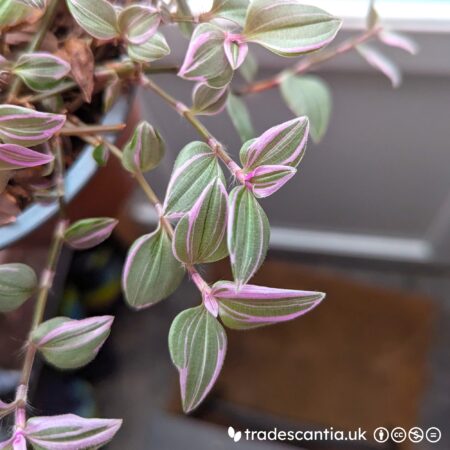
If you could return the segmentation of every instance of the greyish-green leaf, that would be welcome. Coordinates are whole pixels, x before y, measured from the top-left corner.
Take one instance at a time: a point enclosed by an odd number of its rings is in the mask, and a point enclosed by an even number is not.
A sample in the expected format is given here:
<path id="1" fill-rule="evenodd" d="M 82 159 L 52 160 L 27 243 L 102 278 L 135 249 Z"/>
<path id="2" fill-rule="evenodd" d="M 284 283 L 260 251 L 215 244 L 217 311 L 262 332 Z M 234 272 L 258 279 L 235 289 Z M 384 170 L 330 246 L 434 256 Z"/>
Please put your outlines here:
<path id="1" fill-rule="evenodd" d="M 227 111 L 232 122 L 237 132 L 240 137 L 242 142 L 245 142 L 253 138 L 255 135 L 250 115 L 247 107 L 243 100 L 236 96 L 230 93 L 228 97 L 227 106 Z"/>
<path id="2" fill-rule="evenodd" d="M 37 287 L 37 278 L 34 270 L 25 264 L 17 263 L 6 264 L 0 265 L 0 312 L 8 312 L 16 309 L 32 296 Z"/>
<path id="3" fill-rule="evenodd" d="M 186 413 L 193 410 L 201 403 L 212 388 L 220 373 L 226 353 L 227 341 L 225 330 L 215 317 L 210 314 L 202 305 L 184 311 L 176 317 L 170 329 L 169 336 L 169 347 L 172 360 L 180 374 L 180 384 L 183 408 Z"/>
<path id="4" fill-rule="evenodd" d="M 327 83 L 317 76 L 306 75 L 306 76 L 290 75 L 284 79 L 280 87 L 282 95 L 288 107 L 298 116 L 308 116 L 310 123 L 310 130 L 311 136 L 315 143 L 321 142 L 328 128 L 330 120 L 332 108 L 332 98 L 331 91 Z"/>
<path id="5" fill-rule="evenodd" d="M 160 227 L 155 232 L 143 236 L 136 241 L 129 250 L 123 271 L 122 282 L 123 289 L 127 303 L 133 308 L 140 309 L 150 306 L 160 301 L 169 296 L 177 289 L 183 278 L 184 274 L 184 269 L 182 265 L 173 255 L 171 241 L 166 231 Z"/>

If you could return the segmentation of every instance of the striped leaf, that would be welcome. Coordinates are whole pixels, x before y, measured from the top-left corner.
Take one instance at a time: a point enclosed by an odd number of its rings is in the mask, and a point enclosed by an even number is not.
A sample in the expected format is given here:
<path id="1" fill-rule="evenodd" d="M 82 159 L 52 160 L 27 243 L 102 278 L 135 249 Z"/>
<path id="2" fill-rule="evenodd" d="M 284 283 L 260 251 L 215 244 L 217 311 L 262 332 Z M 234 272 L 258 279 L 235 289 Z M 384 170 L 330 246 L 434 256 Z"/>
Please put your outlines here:
<path id="1" fill-rule="evenodd" d="M 297 167 L 303 157 L 306 147 L 309 130 L 309 120 L 305 117 L 300 117 L 271 128 L 256 139 L 245 143 L 241 149 L 240 154 L 240 158 L 245 170 L 248 171 L 263 165 L 287 165 L 293 167 Z"/>
<path id="2" fill-rule="evenodd" d="M 202 306 L 186 310 L 177 316 L 172 324 L 169 334 L 169 347 L 172 360 L 179 371 L 181 392 L 183 408 L 184 412 L 191 412 L 203 401 L 214 385 L 220 373 L 226 353 L 227 341 L 225 331 L 219 322 Z"/>
<path id="3" fill-rule="evenodd" d="M 0 265 L 0 312 L 8 312 L 16 309 L 20 306 L 33 295 L 37 287 L 37 278 L 34 270 L 25 264 L 17 263 L 6 264 Z"/>
<path id="4" fill-rule="evenodd" d="M 302 4 L 301 0 L 285 0 L 281 2 L 275 2 L 271 0 L 255 0 L 250 3 L 243 32 L 248 41 L 258 43 L 273 52 L 282 56 L 291 57 L 318 50 L 327 45 L 334 39 L 341 26 L 341 20 L 314 6 Z"/>
<path id="5" fill-rule="evenodd" d="M 118 37 L 119 33 L 116 12 L 112 4 L 107 0 L 66 0 L 69 9 L 74 19 L 86 32 L 100 40 L 109 40 Z"/>
<path id="6" fill-rule="evenodd" d="M 47 0 L 15 0 L 16 2 L 29 7 L 38 9 L 43 10 L 46 8 Z"/>
<path id="7" fill-rule="evenodd" d="M 241 39 L 243 38 L 239 35 L 235 35 L 229 34 L 226 38 L 224 42 L 224 48 L 227 59 L 233 70 L 238 69 L 244 62 L 248 53 L 248 44 Z"/>
<path id="8" fill-rule="evenodd" d="M 173 241 L 173 251 L 175 256 L 182 262 L 187 264 L 210 263 L 224 258 L 227 254 L 226 236 L 227 218 L 227 192 L 221 180 L 218 178 L 210 183 L 200 196 L 190 211 L 177 224 Z"/>
<path id="9" fill-rule="evenodd" d="M 136 309 L 140 309 L 151 306 L 172 294 L 179 287 L 184 275 L 184 269 L 180 263 L 173 255 L 171 241 L 166 231 L 162 228 L 158 228 L 155 232 L 143 236 L 136 241 L 129 250 L 123 272 L 122 281 L 122 285 L 126 300 L 129 305 Z"/>
<path id="10" fill-rule="evenodd" d="M 128 56 L 133 60 L 137 62 L 144 63 L 148 63 L 162 58 L 169 54 L 170 54 L 170 49 L 164 36 L 161 33 L 157 32 L 155 34 L 142 44 L 134 44 L 130 43 L 127 47 Z"/>
<path id="11" fill-rule="evenodd" d="M 28 420 L 24 432 L 25 437 L 32 446 L 34 450 L 86 450 L 97 449 L 105 445 L 112 440 L 122 424 L 122 420 L 114 419 L 85 419 L 72 414 L 65 414 L 67 415 L 40 417 L 35 417 Z"/>
<path id="12" fill-rule="evenodd" d="M 114 318 L 111 316 L 105 316 L 101 317 L 96 317 L 80 320 L 74 320 L 64 317 L 57 317 L 43 323 L 33 332 L 31 337 L 33 342 L 48 363 L 60 369 L 76 369 L 84 366 L 93 360 L 109 335 Z"/>
<path id="13" fill-rule="evenodd" d="M 71 70 L 70 65 L 64 60 L 49 53 L 41 52 L 24 54 L 19 57 L 13 68 L 13 72 L 22 79 L 25 84 L 31 89 L 35 91 L 44 91 L 54 88 Z"/>
<path id="14" fill-rule="evenodd" d="M 296 174 L 297 170 L 293 167 L 280 165 L 278 166 L 271 166 L 267 165 L 265 166 L 261 166 L 245 174 L 245 180 L 248 185 L 250 185 L 253 193 L 257 198 L 264 198 L 273 194 L 281 188 Z"/>
<path id="15" fill-rule="evenodd" d="M 210 87 L 217 88 L 222 88 L 229 84 L 233 76 L 233 69 L 229 63 L 224 49 L 225 35 L 224 31 L 220 28 L 212 24 L 204 23 L 196 27 L 193 34 L 182 66 L 179 71 L 178 75 L 183 78 L 193 81 L 207 82 Z"/>
<path id="16" fill-rule="evenodd" d="M 45 154 L 14 144 L 0 144 L 0 172 L 9 171 L 13 169 L 19 169 L 39 166 L 50 163 L 55 158 L 51 155 Z"/>
<path id="17" fill-rule="evenodd" d="M 189 144 L 183 148 L 176 160 L 166 194 L 164 206 L 164 212 L 168 217 L 179 218 L 191 209 L 201 194 L 211 182 L 218 178 L 224 182 L 224 175 L 210 147 L 206 144 L 200 141 L 196 141 Z"/>
<path id="18" fill-rule="evenodd" d="M 118 26 L 121 33 L 127 42 L 138 45 L 148 41 L 156 32 L 160 24 L 161 20 L 160 12 L 155 7 L 135 4 L 122 9 L 118 17 Z"/>
<path id="19" fill-rule="evenodd" d="M 397 88 L 401 85 L 402 81 L 402 74 L 398 66 L 376 48 L 370 45 L 366 44 L 361 44 L 357 46 L 357 49 L 360 54 L 371 66 L 380 71 L 391 81 L 393 87 Z"/>
<path id="20" fill-rule="evenodd" d="M 244 25 L 247 9 L 249 4 L 249 0 L 214 0 L 212 7 L 209 13 L 206 15 L 215 19 L 224 19 L 231 22 L 232 25 L 236 24 L 240 26 Z"/>
<path id="21" fill-rule="evenodd" d="M 163 140 L 159 133 L 147 122 L 143 120 L 136 128 L 131 139 L 124 147 L 122 157 L 122 163 L 125 168 L 132 173 L 149 171 L 157 167 L 163 158 L 165 153 L 165 145 Z"/>
<path id="22" fill-rule="evenodd" d="M 16 431 L 10 439 L 6 441 L 2 442 L 0 442 L 0 450 L 27 450 L 27 445 L 26 440 L 22 433 L 20 431 Z"/>
<path id="23" fill-rule="evenodd" d="M 245 285 L 239 291 L 234 283 L 222 281 L 214 284 L 211 294 L 219 303 L 219 314 L 224 325 L 232 329 L 250 329 L 292 320 L 308 312 L 320 304 L 325 297 L 325 294 L 318 292 L 292 290 L 271 288 L 252 285 Z"/>
<path id="24" fill-rule="evenodd" d="M 48 140 L 61 129 L 67 118 L 63 115 L 39 112 L 34 110 L 18 106 L 4 104 L 0 106 L 0 139 L 7 143 L 22 145 L 26 147 L 35 146 Z"/>
<path id="25" fill-rule="evenodd" d="M 303 76 L 291 75 L 284 78 L 280 86 L 281 94 L 287 105 L 296 116 L 307 116 L 310 123 L 310 131 L 313 141 L 317 143 L 321 141 L 325 135 L 330 121 L 332 106 L 332 100 L 331 91 L 326 82 L 320 78 L 315 76 Z"/>
<path id="26" fill-rule="evenodd" d="M 19 23 L 29 16 L 33 11 L 28 7 L 22 4 L 18 4 L 16 0 L 2 0 L 0 3 L 0 30 L 7 27 L 11 27 Z"/>
<path id="27" fill-rule="evenodd" d="M 270 232 L 270 226 L 266 214 L 253 195 L 247 188 L 241 186 L 235 188 L 231 193 L 229 199 L 228 233 L 227 238 L 231 264 L 234 278 L 238 287 L 244 285 L 256 272 L 262 264 L 265 258 L 269 244 Z"/>
<path id="28" fill-rule="evenodd" d="M 225 108 L 229 92 L 228 87 L 217 89 L 212 88 L 207 85 L 207 83 L 198 83 L 193 90 L 192 98 L 193 106 L 191 110 L 196 115 L 214 115 L 220 113 Z"/>
<path id="29" fill-rule="evenodd" d="M 66 231 L 64 237 L 66 243 L 71 247 L 78 250 L 88 249 L 96 246 L 108 239 L 114 229 L 118 223 L 116 219 L 105 217 L 100 218 L 92 218 L 79 220 L 71 225 Z"/>

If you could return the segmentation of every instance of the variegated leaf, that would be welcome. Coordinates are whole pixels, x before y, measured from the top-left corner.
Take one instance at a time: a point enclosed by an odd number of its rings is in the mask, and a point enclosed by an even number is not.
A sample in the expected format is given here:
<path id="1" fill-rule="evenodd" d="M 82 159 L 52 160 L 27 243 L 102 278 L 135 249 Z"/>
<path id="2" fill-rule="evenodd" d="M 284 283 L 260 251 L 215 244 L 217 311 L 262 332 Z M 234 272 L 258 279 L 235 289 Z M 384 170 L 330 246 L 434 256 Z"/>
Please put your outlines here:
<path id="1" fill-rule="evenodd" d="M 33 295 L 37 287 L 37 278 L 34 270 L 25 264 L 18 263 L 0 264 L 0 312 L 8 312 L 16 309 L 20 306 Z"/>
<path id="2" fill-rule="evenodd" d="M 401 84 L 402 80 L 402 74 L 399 68 L 388 58 L 376 48 L 370 45 L 366 44 L 361 44 L 357 46 L 357 49 L 360 54 L 370 65 L 379 70 L 387 77 L 389 78 L 394 88 L 398 88 Z"/>
<path id="3" fill-rule="evenodd" d="M 227 218 L 227 192 L 223 183 L 219 178 L 217 178 L 207 186 L 193 206 L 189 213 L 182 217 L 176 226 L 173 242 L 173 251 L 175 256 L 182 262 L 187 264 L 210 263 L 224 258 L 227 254 L 226 236 Z"/>
<path id="4" fill-rule="evenodd" d="M 13 72 L 20 77 L 29 88 L 35 91 L 44 91 L 54 88 L 71 70 L 70 65 L 64 60 L 49 53 L 41 52 L 22 54 L 17 61 L 13 68 Z"/>
<path id="5" fill-rule="evenodd" d="M 126 300 L 129 305 L 136 309 L 140 309 L 151 306 L 169 296 L 179 287 L 184 275 L 184 269 L 182 265 L 173 255 L 171 241 L 166 231 L 162 228 L 158 228 L 155 232 L 143 236 L 134 242 L 128 253 L 126 262 L 123 270 L 122 285 Z"/>
<path id="6" fill-rule="evenodd" d="M 208 145 L 202 142 L 197 141 L 189 144 L 183 148 L 176 160 L 166 194 L 164 206 L 164 212 L 166 216 L 173 218 L 178 218 L 190 210 L 200 195 L 212 181 L 218 178 L 224 182 L 224 176 L 216 158 Z"/>
<path id="7" fill-rule="evenodd" d="M 4 28 L 11 27 L 19 23 L 23 20 L 27 18 L 33 11 L 28 7 L 22 4 L 18 4 L 16 0 L 2 0 L 0 3 L 0 30 Z"/>
<path id="8" fill-rule="evenodd" d="M 184 311 L 178 315 L 172 324 L 169 334 L 169 347 L 172 359 L 180 374 L 180 382 L 183 410 L 190 413 L 203 401 L 214 385 L 220 373 L 226 353 L 227 341 L 225 331 L 219 322 L 202 305 Z"/>
<path id="9" fill-rule="evenodd" d="M 156 32 L 160 24 L 161 20 L 160 12 L 152 6 L 141 5 L 137 4 L 131 4 L 121 11 L 118 17 L 118 22 L 119 30 L 125 38 L 127 42 L 138 45 L 148 41 Z"/>
<path id="10" fill-rule="evenodd" d="M 67 415 L 40 417 L 35 417 L 28 420 L 24 431 L 27 441 L 30 442 L 34 450 L 86 450 L 97 449 L 102 447 L 112 440 L 122 424 L 122 420 L 114 419 L 85 419 L 72 414 L 65 414 Z"/>
<path id="11" fill-rule="evenodd" d="M 217 89 L 212 88 L 207 85 L 207 83 L 198 83 L 193 90 L 192 99 L 193 103 L 192 112 L 196 115 L 214 115 L 220 113 L 225 108 L 229 92 L 228 87 Z"/>
<path id="12" fill-rule="evenodd" d="M 39 166 L 47 164 L 54 160 L 54 156 L 38 152 L 34 150 L 14 144 L 0 144 L 0 172 L 7 171 L 14 169 L 19 169 Z"/>
<path id="13" fill-rule="evenodd" d="M 266 214 L 252 193 L 245 187 L 241 186 L 235 188 L 231 193 L 229 199 L 229 208 L 227 238 L 228 247 L 233 274 L 235 280 L 238 288 L 247 283 L 249 279 L 253 276 L 262 264 L 265 258 L 269 244 L 270 234 L 270 226 Z"/>
<path id="14" fill-rule="evenodd" d="M 27 445 L 26 440 L 23 434 L 24 433 L 20 431 L 16 431 L 10 439 L 6 441 L 2 442 L 0 442 L 0 450 L 27 450 Z"/>
<path id="15" fill-rule="evenodd" d="M 43 10 L 45 9 L 47 4 L 47 0 L 15 0 L 16 2 L 26 6 L 29 7 L 38 9 Z"/>
<path id="16" fill-rule="evenodd" d="M 78 250 L 88 249 L 96 246 L 108 239 L 118 223 L 116 219 L 105 217 L 93 218 L 79 220 L 71 225 L 66 231 L 64 235 L 65 242 L 71 247 Z"/>
<path id="17" fill-rule="evenodd" d="M 107 0 L 66 0 L 69 9 L 74 19 L 86 32 L 100 40 L 109 40 L 118 37 L 119 33 L 116 11 L 111 3 Z"/>
<path id="18" fill-rule="evenodd" d="M 233 329 L 250 329 L 291 320 L 305 314 L 320 304 L 325 297 L 323 293 L 317 292 L 280 289 L 250 285 L 245 285 L 238 291 L 234 283 L 222 281 L 214 284 L 211 294 L 219 303 L 219 314 L 221 319 L 226 326 Z"/>
<path id="19" fill-rule="evenodd" d="M 56 317 L 41 324 L 38 328 L 34 330 L 31 337 L 33 342 L 48 363 L 60 369 L 76 369 L 84 366 L 93 360 L 109 335 L 114 318 L 111 316 L 104 316 L 102 317 L 96 317 L 80 320 L 74 320 L 64 317 Z"/>
<path id="20" fill-rule="evenodd" d="M 253 127 L 252 121 L 247 107 L 243 100 L 236 96 L 230 93 L 228 97 L 227 106 L 227 111 L 235 129 L 240 137 L 242 142 L 245 142 L 253 138 L 255 134 Z"/>
<path id="21" fill-rule="evenodd" d="M 128 56 L 133 60 L 142 63 L 148 63 L 162 58 L 170 53 L 170 49 L 164 36 L 161 33 L 157 32 L 155 34 L 142 44 L 134 44 L 130 43 L 127 47 Z"/>
<path id="22" fill-rule="evenodd" d="M 293 112 L 296 116 L 307 116 L 310 123 L 310 131 L 312 139 L 316 143 L 320 142 L 326 134 L 330 120 L 332 108 L 332 98 L 331 91 L 325 81 L 318 77 L 314 76 L 305 76 L 291 75 L 284 78 L 280 86 L 282 95 L 287 105 Z"/>
<path id="23" fill-rule="evenodd" d="M 7 143 L 22 145 L 26 147 L 35 146 L 48 140 L 61 129 L 67 118 L 63 115 L 39 112 L 34 110 L 18 106 L 4 104 L 0 106 L 0 139 Z"/>
<path id="24" fill-rule="evenodd" d="M 258 43 L 273 52 L 282 56 L 292 57 L 309 52 L 318 50 L 331 42 L 335 37 L 341 26 L 341 20 L 314 6 L 302 4 L 301 0 L 284 0 L 278 3 L 271 0 L 253 0 L 250 4 L 243 33 L 248 41 Z"/>
<path id="25" fill-rule="evenodd" d="M 240 26 L 244 25 L 246 13 L 249 5 L 249 0 L 214 0 L 212 7 L 209 13 L 207 13 L 208 18 L 221 19 L 225 19 L 229 21 L 233 24 L 236 24 Z"/>
<path id="26" fill-rule="evenodd" d="M 305 117 L 299 117 L 297 118 L 272 127 L 256 139 L 246 142 L 241 149 L 240 154 L 240 158 L 245 170 L 249 171 L 263 165 L 287 165 L 293 167 L 298 166 L 305 152 L 309 131 L 309 120 Z"/>
<path id="27" fill-rule="evenodd" d="M 229 63 L 225 52 L 224 45 L 226 35 L 224 31 L 213 24 L 203 23 L 196 27 L 193 34 L 182 66 L 179 71 L 178 75 L 183 78 L 193 81 L 207 82 L 210 87 L 217 88 L 222 88 L 229 84 L 233 76 L 233 69 Z"/>
<path id="28" fill-rule="evenodd" d="M 264 198 L 273 194 L 281 188 L 296 174 L 297 170 L 291 166 L 275 165 L 263 165 L 265 166 L 260 166 L 253 170 L 245 174 L 245 183 L 250 186 L 255 197 L 260 198 Z"/>
<path id="29" fill-rule="evenodd" d="M 233 70 L 238 69 L 244 62 L 248 53 L 248 44 L 242 40 L 241 35 L 236 35 L 228 34 L 224 42 L 224 48 L 227 59 Z"/>
<path id="30" fill-rule="evenodd" d="M 122 157 L 122 163 L 125 168 L 132 173 L 139 172 L 147 172 L 157 167 L 163 158 L 165 153 L 165 145 L 163 140 L 159 133 L 148 122 L 144 121 L 137 126 L 133 135 L 129 142 L 124 146 Z"/>

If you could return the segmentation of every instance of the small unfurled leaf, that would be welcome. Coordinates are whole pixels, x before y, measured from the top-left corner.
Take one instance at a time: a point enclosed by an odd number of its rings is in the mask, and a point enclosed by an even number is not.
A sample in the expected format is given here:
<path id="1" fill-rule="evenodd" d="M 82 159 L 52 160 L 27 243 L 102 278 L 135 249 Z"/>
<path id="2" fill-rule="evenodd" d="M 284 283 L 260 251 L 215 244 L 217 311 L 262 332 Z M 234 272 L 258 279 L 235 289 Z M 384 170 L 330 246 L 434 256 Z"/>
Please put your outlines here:
<path id="1" fill-rule="evenodd" d="M 37 278 L 35 272 L 29 266 L 19 263 L 12 263 L 0 265 L 0 312 L 8 312 L 16 309 L 20 306 L 33 295 L 37 287 Z"/>
<path id="2" fill-rule="evenodd" d="M 160 33 L 156 32 L 153 36 L 143 43 L 141 44 L 128 44 L 127 49 L 129 57 L 135 61 L 143 63 L 148 63 L 162 58 L 170 53 L 170 49 L 164 36 Z"/>
<path id="3" fill-rule="evenodd" d="M 122 80 L 115 74 L 107 83 L 103 93 L 103 110 L 105 113 L 111 110 L 114 105 L 120 96 L 122 92 Z"/>
<path id="4" fill-rule="evenodd" d="M 106 0 L 66 0 L 69 9 L 74 19 L 86 32 L 100 40 L 108 40 L 113 39 L 119 35 L 116 12 L 112 4 Z"/>
<path id="5" fill-rule="evenodd" d="M 122 161 L 124 167 L 129 171 L 133 173 L 140 172 L 147 172 L 157 167 L 163 158 L 165 153 L 165 145 L 163 140 L 159 133 L 148 122 L 144 121 L 137 126 L 133 135 L 129 142 L 125 146 L 123 150 Z"/>
<path id="6" fill-rule="evenodd" d="M 192 97 L 193 105 L 192 112 L 197 115 L 214 115 L 220 113 L 225 108 L 229 91 L 228 87 L 217 89 L 212 88 L 207 85 L 207 83 L 198 83 L 194 88 Z"/>
<path id="7" fill-rule="evenodd" d="M 388 58 L 383 54 L 376 48 L 367 44 L 361 44 L 357 46 L 357 49 L 360 54 L 370 65 L 379 70 L 390 79 L 391 83 L 394 88 L 398 88 L 401 84 L 402 80 L 402 75 L 400 69 Z"/>
<path id="8" fill-rule="evenodd" d="M 311 136 L 314 142 L 317 143 L 321 141 L 325 135 L 330 121 L 332 106 L 332 99 L 331 92 L 325 81 L 318 77 L 314 76 L 303 76 L 291 75 L 284 78 L 280 86 L 282 95 L 288 107 L 298 116 L 307 116 L 309 120 Z"/>
<path id="9" fill-rule="evenodd" d="M 244 62 L 243 63 L 239 68 L 239 70 L 242 76 L 247 83 L 251 83 L 255 78 L 256 75 L 258 71 L 258 62 L 251 52 L 249 52 L 246 57 Z"/>
<path id="10" fill-rule="evenodd" d="M 253 138 L 255 134 L 252 123 L 250 115 L 246 105 L 243 100 L 236 96 L 230 93 L 228 97 L 227 106 L 227 111 L 234 126 L 237 132 L 240 137 L 242 142 L 245 142 Z"/>
<path id="11" fill-rule="evenodd" d="M 214 385 L 222 368 L 227 346 L 227 340 L 225 331 L 219 322 L 202 305 L 184 311 L 175 318 L 169 331 L 169 346 L 172 360 L 179 372 L 181 393 L 184 412 L 191 412 L 203 401 Z"/>
<path id="12" fill-rule="evenodd" d="M 106 146 L 102 144 L 98 144 L 94 149 L 92 154 L 93 158 L 100 167 L 102 167 L 106 165 L 108 161 L 109 157 L 109 152 Z"/>
<path id="13" fill-rule="evenodd" d="M 227 193 L 223 182 L 218 178 L 210 183 L 202 193 L 192 208 L 177 224 L 173 241 L 173 251 L 175 256 L 182 262 L 188 264 L 210 263 L 224 258 L 227 254 L 226 238 L 227 216 Z"/>
<path id="14" fill-rule="evenodd" d="M 247 9 L 249 4 L 249 0 L 214 0 L 212 7 L 209 13 L 206 14 L 208 18 L 219 19 L 225 19 L 229 21 L 233 24 L 236 24 L 240 26 L 244 25 Z"/>
<path id="15" fill-rule="evenodd" d="M 309 123 L 307 117 L 299 117 L 297 118 L 272 127 L 256 139 L 246 142 L 241 149 L 240 154 L 240 158 L 245 171 L 253 170 L 260 166 L 267 165 L 287 165 L 293 167 L 298 166 L 304 154 L 306 147 L 309 130 Z"/>
<path id="16" fill-rule="evenodd" d="M 14 0 L 18 3 L 25 5 L 25 6 L 38 9 L 43 10 L 46 8 L 47 0 Z"/>
<path id="17" fill-rule="evenodd" d="M 103 316 L 101 317 L 93 317 L 81 320 L 74 320 L 64 317 L 57 317 L 47 321 L 38 326 L 33 332 L 31 338 L 34 344 L 39 350 L 47 362 L 60 369 L 76 369 L 84 366 L 89 363 L 94 359 L 108 337 L 114 318 L 111 316 Z"/>
<path id="18" fill-rule="evenodd" d="M 0 30 L 7 27 L 11 27 L 19 23 L 30 15 L 30 8 L 22 4 L 18 4 L 16 0 L 2 0 L 0 3 Z"/>
<path id="19" fill-rule="evenodd" d="M 388 46 L 398 48 L 403 50 L 413 55 L 417 54 L 419 49 L 417 43 L 413 39 L 408 36 L 395 32 L 388 30 L 384 29 L 378 33 L 378 37 L 381 42 Z"/>
<path id="20" fill-rule="evenodd" d="M 79 220 L 71 225 L 66 231 L 64 237 L 66 243 L 71 247 L 78 250 L 88 249 L 96 246 L 108 239 L 118 222 L 116 219 L 105 217 L 100 218 L 92 218 Z"/>
<path id="21" fill-rule="evenodd" d="M 34 110 L 18 106 L 4 104 L 0 106 L 0 139 L 7 143 L 22 145 L 26 147 L 35 146 L 48 140 L 61 129 L 67 118 L 63 115 L 39 112 Z"/>
<path id="22" fill-rule="evenodd" d="M 375 7 L 375 0 L 370 0 L 369 8 L 366 21 L 367 23 L 367 28 L 370 30 L 374 28 L 378 23 L 379 21 L 379 16 L 377 11 Z"/>
<path id="23" fill-rule="evenodd" d="M 231 193 L 229 199 L 228 231 L 227 238 L 231 264 L 234 278 L 238 287 L 244 285 L 256 272 L 262 264 L 265 258 L 269 244 L 270 234 L 270 226 L 266 214 L 253 195 L 247 188 L 241 186 L 235 188 Z"/>
<path id="24" fill-rule="evenodd" d="M 224 31 L 215 25 L 207 23 L 203 23 L 196 27 L 193 34 L 182 66 L 179 71 L 178 75 L 183 78 L 194 81 L 206 82 L 210 87 L 217 88 L 222 88 L 229 84 L 233 76 L 233 70 L 226 56 L 224 45 L 226 35 Z"/>
<path id="25" fill-rule="evenodd" d="M 87 40 L 73 37 L 66 40 L 64 44 L 64 52 L 66 55 L 71 67 L 71 75 L 80 88 L 86 102 L 90 103 L 94 87 L 94 75 L 95 65 L 94 56 L 90 46 Z"/>
<path id="26" fill-rule="evenodd" d="M 248 44 L 242 40 L 240 35 L 235 35 L 229 34 L 225 39 L 224 44 L 224 48 L 227 59 L 233 70 L 237 69 L 243 64 L 248 53 Z"/>
<path id="27" fill-rule="evenodd" d="M 297 171 L 296 169 L 290 166 L 276 165 L 263 165 L 245 174 L 245 180 L 248 186 L 250 184 L 253 194 L 258 198 L 264 198 L 269 196 L 276 192 L 290 180 L 294 176 Z"/>
<path id="28" fill-rule="evenodd" d="M 118 25 L 121 33 L 127 42 L 134 44 L 142 44 L 150 39 L 156 32 L 160 24 L 161 20 L 160 12 L 155 7 L 136 4 L 132 4 L 121 11 L 118 17 Z"/>
<path id="29" fill-rule="evenodd" d="M 320 304 L 325 297 L 323 293 L 317 292 L 280 289 L 250 285 L 245 285 L 239 291 L 234 283 L 222 281 L 214 284 L 211 294 L 219 303 L 219 315 L 225 326 L 234 329 L 249 329 L 282 322 L 294 319 L 308 312 Z"/>
<path id="30" fill-rule="evenodd" d="M 219 165 L 217 159 L 208 145 L 199 141 L 195 141 L 185 146 L 177 157 L 167 190 L 164 206 L 164 214 L 171 218 L 178 218 L 190 210 L 201 194 L 211 182 L 219 177 L 224 183 L 224 176 L 222 170 Z"/>
<path id="31" fill-rule="evenodd" d="M 250 3 L 243 33 L 248 41 L 258 43 L 273 52 L 282 56 L 291 57 L 317 50 L 327 45 L 334 39 L 342 24 L 341 20 L 314 6 L 302 4 L 301 0 L 285 0 L 281 2 L 275 2 L 271 0 L 255 0 Z"/>
<path id="32" fill-rule="evenodd" d="M 179 287 L 184 275 L 184 269 L 182 265 L 173 255 L 171 241 L 165 230 L 160 227 L 153 233 L 143 236 L 136 241 L 129 250 L 123 272 L 122 281 L 123 289 L 127 303 L 133 308 L 140 309 L 151 306 L 169 296 Z"/>
<path id="33" fill-rule="evenodd" d="M 72 414 L 65 414 L 67 415 L 40 417 L 35 417 L 28 420 L 24 431 L 27 441 L 30 442 L 34 450 L 86 450 L 97 449 L 102 447 L 112 440 L 122 424 L 122 420 L 116 419 L 85 419 Z"/>
<path id="34" fill-rule="evenodd" d="M 45 154 L 14 144 L 0 144 L 0 171 L 9 171 L 13 169 L 20 169 L 44 165 L 52 161 L 55 158 L 51 155 Z"/>
<path id="35" fill-rule="evenodd" d="M 25 84 L 31 89 L 35 91 L 44 91 L 54 88 L 70 71 L 70 65 L 64 60 L 49 53 L 39 52 L 33 53 L 21 54 L 13 68 L 13 72 L 22 79 Z"/>

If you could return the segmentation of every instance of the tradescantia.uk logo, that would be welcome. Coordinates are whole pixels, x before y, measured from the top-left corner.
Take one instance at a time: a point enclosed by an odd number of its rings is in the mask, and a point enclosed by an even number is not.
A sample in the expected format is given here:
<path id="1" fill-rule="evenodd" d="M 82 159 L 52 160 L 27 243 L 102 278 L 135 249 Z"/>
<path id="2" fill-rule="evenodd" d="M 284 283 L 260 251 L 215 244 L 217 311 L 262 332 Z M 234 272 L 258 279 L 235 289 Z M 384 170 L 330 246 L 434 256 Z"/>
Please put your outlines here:
<path id="1" fill-rule="evenodd" d="M 236 443 L 240 441 L 242 437 L 242 432 L 240 431 L 235 431 L 235 429 L 234 428 L 230 426 L 228 429 L 228 434 L 230 438 L 234 440 Z"/>

